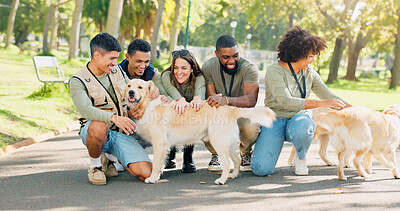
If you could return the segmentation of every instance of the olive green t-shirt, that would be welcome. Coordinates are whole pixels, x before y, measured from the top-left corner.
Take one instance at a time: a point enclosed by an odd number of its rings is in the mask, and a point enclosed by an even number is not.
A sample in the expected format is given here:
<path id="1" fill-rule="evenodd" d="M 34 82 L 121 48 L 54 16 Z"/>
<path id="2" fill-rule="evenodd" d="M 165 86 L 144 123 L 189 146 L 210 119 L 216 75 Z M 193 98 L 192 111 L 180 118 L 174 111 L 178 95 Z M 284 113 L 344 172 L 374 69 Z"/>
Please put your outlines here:
<path id="1" fill-rule="evenodd" d="M 303 90 L 303 83 L 302 76 L 305 76 L 306 94 L 305 99 L 302 98 L 297 84 L 290 70 L 287 69 L 279 65 L 277 61 L 267 67 L 265 77 L 265 98 L 264 102 L 265 106 L 270 107 L 275 112 L 277 117 L 288 118 L 292 118 L 294 115 L 305 112 L 305 100 L 310 96 L 311 90 L 315 95 L 321 99 L 339 98 L 334 94 L 331 91 L 325 84 L 318 73 L 310 67 L 305 70 L 301 70 L 296 76 Z"/>
<path id="2" fill-rule="evenodd" d="M 228 96 L 229 94 L 230 87 L 232 76 L 222 71 L 225 79 L 225 87 L 224 86 L 220 71 L 220 63 L 218 57 L 213 57 L 207 61 L 203 64 L 202 69 L 207 84 L 214 84 L 216 89 L 217 94 L 221 94 L 224 96 Z M 238 62 L 239 67 L 239 71 L 235 75 L 232 87 L 231 96 L 228 97 L 239 97 L 244 95 L 243 84 L 246 83 L 258 83 L 258 70 L 257 66 L 250 62 L 242 58 L 240 58 Z M 226 86 L 226 92 L 225 90 Z"/>

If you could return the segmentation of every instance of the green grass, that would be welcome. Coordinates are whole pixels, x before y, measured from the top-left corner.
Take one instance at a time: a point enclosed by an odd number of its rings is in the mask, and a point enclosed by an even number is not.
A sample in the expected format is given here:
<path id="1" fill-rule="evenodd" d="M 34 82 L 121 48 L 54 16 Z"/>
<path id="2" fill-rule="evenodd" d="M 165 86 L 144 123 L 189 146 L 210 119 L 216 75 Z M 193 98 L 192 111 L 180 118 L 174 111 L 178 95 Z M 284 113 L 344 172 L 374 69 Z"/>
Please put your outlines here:
<path id="1" fill-rule="evenodd" d="M 358 81 L 338 80 L 328 86 L 334 93 L 354 106 L 358 106 L 369 107 L 375 110 L 381 111 L 390 105 L 400 103 L 400 89 L 388 90 L 389 85 L 386 78 L 384 76 L 384 72 L 380 72 L 379 77 L 374 77 L 366 78 L 358 77 Z M 328 77 L 328 70 L 321 71 L 321 76 L 325 82 Z M 345 75 L 345 71 L 342 67 L 339 72 L 339 79 Z M 359 76 L 360 72 L 357 72 L 357 76 Z"/>
<path id="2" fill-rule="evenodd" d="M 50 84 L 44 87 L 42 83 L 38 81 L 35 71 L 32 59 L 34 52 L 19 54 L 19 49 L 15 46 L 11 46 L 6 50 L 0 47 L 0 66 L 1 70 L 0 85 L 0 120 L 2 123 L 0 127 L 0 147 L 4 147 L 8 144 L 16 142 L 43 132 L 54 131 L 77 119 L 79 115 L 76 110 L 69 95 L 68 85 L 62 84 Z M 64 71 L 67 78 L 76 72 L 85 65 L 86 61 L 75 60 L 73 61 L 67 61 L 68 52 L 64 50 L 54 52 L 57 57 L 61 67 Z"/>

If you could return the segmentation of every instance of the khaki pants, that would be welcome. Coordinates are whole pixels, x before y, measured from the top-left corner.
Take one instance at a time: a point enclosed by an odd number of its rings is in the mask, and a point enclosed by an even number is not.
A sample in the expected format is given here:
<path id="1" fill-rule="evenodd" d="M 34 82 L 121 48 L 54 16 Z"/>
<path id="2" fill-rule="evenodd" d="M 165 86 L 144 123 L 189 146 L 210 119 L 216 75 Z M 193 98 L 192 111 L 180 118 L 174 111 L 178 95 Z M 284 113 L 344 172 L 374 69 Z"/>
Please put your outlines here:
<path id="1" fill-rule="evenodd" d="M 240 118 L 237 122 L 239 127 L 240 133 L 240 140 L 239 149 L 242 156 L 251 154 L 251 150 L 253 145 L 256 141 L 261 130 L 259 124 L 255 123 L 256 124 L 251 124 L 250 119 Z M 211 143 L 208 140 L 206 141 L 203 140 L 204 143 L 206 148 L 213 154 L 217 154 Z"/>

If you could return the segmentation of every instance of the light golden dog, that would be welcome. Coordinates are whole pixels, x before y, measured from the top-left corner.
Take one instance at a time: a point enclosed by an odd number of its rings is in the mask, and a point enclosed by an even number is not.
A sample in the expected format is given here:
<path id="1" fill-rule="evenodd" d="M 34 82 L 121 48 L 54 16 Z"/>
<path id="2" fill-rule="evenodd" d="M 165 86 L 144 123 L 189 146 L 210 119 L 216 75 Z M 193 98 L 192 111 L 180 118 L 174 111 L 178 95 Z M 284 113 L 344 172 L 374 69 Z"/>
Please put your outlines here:
<path id="1" fill-rule="evenodd" d="M 190 144 L 203 139 L 208 139 L 213 146 L 220 157 L 223 169 L 221 177 L 215 180 L 215 184 L 225 184 L 228 178 L 235 178 L 239 175 L 240 159 L 237 149 L 238 149 L 239 131 L 237 123 L 237 119 L 243 117 L 266 127 L 271 127 L 275 119 L 275 115 L 273 111 L 267 107 L 257 108 L 238 108 L 230 106 L 211 107 L 206 102 L 200 110 L 196 112 L 192 109 L 187 110 L 183 115 L 179 115 L 173 108 L 174 101 L 168 104 L 162 103 L 161 96 L 149 102 L 148 95 L 153 83 L 144 81 L 139 79 L 134 79 L 129 82 L 125 91 L 124 98 L 129 106 L 133 107 L 138 106 L 146 109 L 141 119 L 137 120 L 137 128 L 136 133 L 152 143 L 154 156 L 152 172 L 149 178 L 144 181 L 147 183 L 155 183 L 159 178 L 165 162 L 166 155 L 171 145 L 182 144 Z M 230 166 L 230 158 L 234 164 L 233 172 L 229 174 Z"/>
<path id="2" fill-rule="evenodd" d="M 400 122 L 399 118 L 393 115 L 386 115 L 368 108 L 358 107 L 350 107 L 339 111 L 331 109 L 323 108 L 314 109 L 312 115 L 312 119 L 321 130 L 316 132 L 315 136 L 319 137 L 319 133 L 328 135 L 323 143 L 325 146 L 330 138 L 330 142 L 336 149 L 339 161 L 338 168 L 338 180 L 346 180 L 343 170 L 345 159 L 350 157 L 354 151 L 355 155 L 353 161 L 361 177 L 368 178 L 371 172 L 372 164 L 371 160 L 373 155 L 384 167 L 391 169 L 395 178 L 400 178 L 395 152 L 400 142 Z"/>
<path id="3" fill-rule="evenodd" d="M 393 104 L 395 105 L 391 105 L 385 109 L 384 109 L 383 113 L 385 114 L 394 115 L 398 116 L 400 119 L 400 104 Z"/>
<path id="4" fill-rule="evenodd" d="M 316 126 L 316 127 L 314 135 L 314 139 L 317 139 L 320 145 L 319 154 L 321 158 L 328 166 L 332 166 L 337 164 L 330 161 L 327 157 L 327 148 L 329 144 L 329 132 L 326 130 L 317 125 Z M 395 115 L 399 117 L 400 119 L 400 104 L 394 104 L 384 109 L 383 114 Z M 296 151 L 294 147 L 292 147 L 292 150 L 288 160 L 288 165 L 290 166 L 294 166 L 293 160 L 296 153 Z M 349 160 L 351 156 L 351 154 L 347 156 L 345 156 L 345 168 L 347 167 L 351 167 Z M 319 108 L 320 112 L 324 110 L 327 112 L 331 109 L 323 108 Z"/>

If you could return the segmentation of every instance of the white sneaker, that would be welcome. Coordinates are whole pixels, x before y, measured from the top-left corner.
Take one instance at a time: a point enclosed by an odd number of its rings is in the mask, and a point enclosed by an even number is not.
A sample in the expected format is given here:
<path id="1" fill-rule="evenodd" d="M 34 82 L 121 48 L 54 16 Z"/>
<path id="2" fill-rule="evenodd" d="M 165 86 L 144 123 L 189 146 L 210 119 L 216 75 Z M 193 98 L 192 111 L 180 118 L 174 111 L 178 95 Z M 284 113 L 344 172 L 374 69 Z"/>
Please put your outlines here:
<path id="1" fill-rule="evenodd" d="M 294 161 L 295 169 L 295 173 L 296 175 L 300 175 L 305 176 L 303 175 L 308 175 L 309 170 L 306 163 L 306 159 L 302 160 L 299 159 L 297 155 L 296 154 Z"/>

